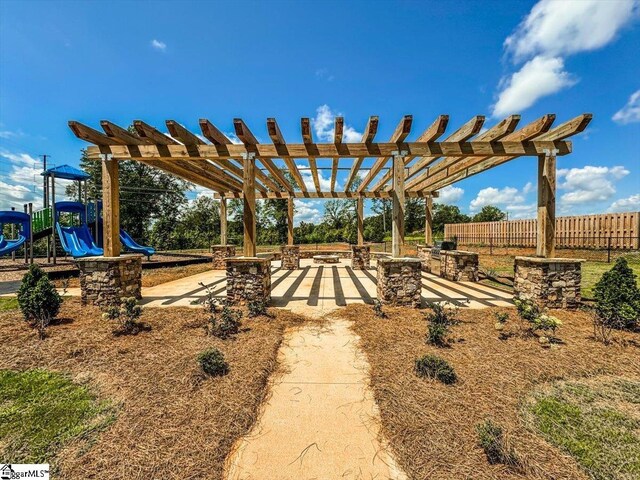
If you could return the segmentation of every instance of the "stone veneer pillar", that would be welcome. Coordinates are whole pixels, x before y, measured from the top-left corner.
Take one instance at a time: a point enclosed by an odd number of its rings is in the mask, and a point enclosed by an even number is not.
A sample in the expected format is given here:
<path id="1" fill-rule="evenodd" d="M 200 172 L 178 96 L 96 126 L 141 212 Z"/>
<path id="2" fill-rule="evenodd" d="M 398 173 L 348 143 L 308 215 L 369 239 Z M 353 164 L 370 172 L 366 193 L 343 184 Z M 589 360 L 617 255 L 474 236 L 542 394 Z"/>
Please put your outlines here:
<path id="1" fill-rule="evenodd" d="M 417 308 L 421 306 L 421 260 L 417 258 L 379 258 L 377 262 L 377 297 L 384 304 Z"/>
<path id="2" fill-rule="evenodd" d="M 478 282 L 478 268 L 479 262 L 477 253 L 457 250 L 442 250 L 440 253 L 440 276 L 448 280 L 455 281 L 465 281 Z"/>
<path id="3" fill-rule="evenodd" d="M 81 301 L 83 305 L 89 304 L 101 306 L 106 306 L 119 303 L 122 298 L 130 297 L 141 298 L 142 255 L 137 254 L 114 257 L 87 257 L 76 260 L 80 273 Z"/>
<path id="4" fill-rule="evenodd" d="M 234 257 L 226 259 L 227 301 L 230 305 L 244 305 L 249 302 L 256 301 L 261 301 L 267 304 L 271 301 L 271 259 L 252 257 Z"/>
<path id="5" fill-rule="evenodd" d="M 352 252 L 351 263 L 351 268 L 355 270 L 368 270 L 370 267 L 370 246 L 360 245 L 351 245 Z"/>
<path id="6" fill-rule="evenodd" d="M 215 245 L 211 247 L 212 249 L 212 266 L 214 270 L 226 270 L 226 262 L 227 258 L 234 257 L 236 253 L 235 252 L 235 245 Z"/>
<path id="7" fill-rule="evenodd" d="M 576 259 L 529 257 L 516 257 L 514 264 L 514 298 L 531 300 L 542 306 L 553 308 L 577 308 L 581 302 L 581 264 L 586 260 Z"/>
<path id="8" fill-rule="evenodd" d="M 284 270 L 295 270 L 300 268 L 300 245 L 282 245 L 281 248 L 281 268 Z"/>
<path id="9" fill-rule="evenodd" d="M 431 250 L 433 247 L 429 245 L 423 245 L 417 244 L 417 255 L 421 262 L 422 270 L 426 272 L 431 272 Z"/>

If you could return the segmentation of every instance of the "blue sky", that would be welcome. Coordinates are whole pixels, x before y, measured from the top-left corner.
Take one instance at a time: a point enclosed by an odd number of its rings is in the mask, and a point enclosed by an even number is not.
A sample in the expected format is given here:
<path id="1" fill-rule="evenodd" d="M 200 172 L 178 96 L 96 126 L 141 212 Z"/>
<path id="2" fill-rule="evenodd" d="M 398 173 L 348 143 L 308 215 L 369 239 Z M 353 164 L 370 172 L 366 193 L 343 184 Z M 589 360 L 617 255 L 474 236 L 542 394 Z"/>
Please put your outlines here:
<path id="1" fill-rule="evenodd" d="M 48 153 L 55 164 L 77 164 L 84 142 L 76 139 L 66 125 L 71 118 L 98 128 L 101 118 L 125 125 L 138 118 L 165 131 L 164 120 L 173 118 L 198 133 L 198 118 L 208 118 L 225 132 L 233 132 L 232 119 L 240 116 L 260 139 L 268 141 L 265 118 L 276 117 L 287 141 L 300 141 L 300 117 L 315 118 L 315 138 L 331 134 L 321 126 L 335 114 L 342 114 L 355 137 L 363 130 L 370 114 L 380 118 L 377 140 L 386 141 L 404 114 L 413 114 L 412 140 L 440 114 L 450 114 L 449 134 L 473 116 L 484 114 L 489 127 L 510 113 L 522 114 L 521 126 L 546 113 L 557 113 L 557 124 L 587 111 L 595 116 L 585 134 L 574 138 L 574 153 L 559 159 L 558 214 L 598 213 L 607 211 L 640 210 L 640 68 L 637 52 L 640 46 L 640 2 L 636 0 L 525 1 L 341 2 L 136 2 L 1 1 L 0 10 L 0 210 L 41 198 L 38 155 Z M 511 218 L 532 218 L 535 214 L 536 159 L 524 157 L 443 190 L 441 198 L 472 214 L 489 202 L 509 211 Z M 298 219 L 317 220 L 322 213 L 322 201 L 298 203 Z M 344 172 L 337 181 L 344 184 Z"/>

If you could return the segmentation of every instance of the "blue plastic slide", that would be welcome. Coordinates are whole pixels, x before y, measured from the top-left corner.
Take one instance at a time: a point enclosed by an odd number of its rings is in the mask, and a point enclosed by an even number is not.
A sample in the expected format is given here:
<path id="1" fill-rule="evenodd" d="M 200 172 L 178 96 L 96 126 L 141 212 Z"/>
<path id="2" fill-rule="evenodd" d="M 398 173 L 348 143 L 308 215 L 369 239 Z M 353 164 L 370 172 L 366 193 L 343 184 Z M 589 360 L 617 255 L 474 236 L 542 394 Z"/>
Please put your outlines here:
<path id="1" fill-rule="evenodd" d="M 139 245 L 138 243 L 134 241 L 128 233 L 121 228 L 119 234 L 121 242 L 126 249 L 133 252 L 143 254 L 148 257 L 155 254 L 155 249 L 151 247 Z"/>
<path id="2" fill-rule="evenodd" d="M 75 258 L 80 258 L 90 256 L 99 256 L 103 255 L 103 249 L 97 247 L 90 232 L 86 223 L 86 209 L 84 204 L 80 202 L 56 202 L 55 207 L 56 213 L 55 226 L 62 246 L 65 252 Z M 59 223 L 61 213 L 78 214 L 80 219 L 80 225 L 67 227 L 63 226 Z"/>
<path id="3" fill-rule="evenodd" d="M 149 257 L 157 252 L 153 247 L 140 245 L 124 230 L 120 228 L 119 236 L 121 242 L 125 249 L 125 250 L 133 252 L 142 254 Z M 98 201 L 98 212 L 101 216 L 102 208 L 102 201 Z M 99 217 L 99 231 L 103 230 L 102 229 L 102 219 L 103 218 Z"/>
<path id="4" fill-rule="evenodd" d="M 22 212 L 10 211 L 0 211 L 0 256 L 13 252 L 23 245 L 30 236 L 30 220 L 28 215 Z M 11 240 L 5 239 L 2 234 L 3 228 L 5 224 L 19 224 L 18 238 Z"/>

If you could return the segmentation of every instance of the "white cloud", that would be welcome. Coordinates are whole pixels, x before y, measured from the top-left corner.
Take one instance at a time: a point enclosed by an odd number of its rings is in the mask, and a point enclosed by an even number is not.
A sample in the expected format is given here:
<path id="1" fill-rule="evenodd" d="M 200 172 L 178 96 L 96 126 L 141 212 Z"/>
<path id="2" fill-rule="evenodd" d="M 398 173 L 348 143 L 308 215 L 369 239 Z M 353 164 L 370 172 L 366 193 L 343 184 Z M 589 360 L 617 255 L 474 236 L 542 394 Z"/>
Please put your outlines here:
<path id="1" fill-rule="evenodd" d="M 448 204 L 457 202 L 463 197 L 464 191 L 462 188 L 449 185 L 439 190 L 439 196 L 436 201 L 440 203 Z"/>
<path id="2" fill-rule="evenodd" d="M 334 81 L 335 77 L 332 73 L 331 74 L 327 68 L 320 68 L 316 70 L 315 75 L 319 78 L 325 80 L 329 82 Z"/>
<path id="3" fill-rule="evenodd" d="M 508 205 L 504 207 L 508 214 L 508 219 L 524 219 L 535 218 L 537 213 L 537 203 L 528 203 L 530 204 L 514 205 Z"/>
<path id="4" fill-rule="evenodd" d="M 586 166 L 581 168 L 562 169 L 558 169 L 557 174 L 558 180 L 558 188 L 567 191 L 561 197 L 561 202 L 566 205 L 577 205 L 581 204 L 606 201 L 611 198 L 616 192 L 614 182 L 621 179 L 630 173 L 628 170 L 621 166 L 608 167 Z M 564 181 L 560 180 L 564 177 Z"/>
<path id="5" fill-rule="evenodd" d="M 535 190 L 536 187 L 534 186 L 532 182 L 526 182 L 528 183 L 524 186 L 522 191 L 524 195 L 526 195 Z"/>
<path id="6" fill-rule="evenodd" d="M 234 132 L 225 132 L 225 134 L 233 144 L 239 144 L 243 143 L 241 141 Z"/>
<path id="7" fill-rule="evenodd" d="M 310 170 L 299 170 L 307 189 L 311 191 L 315 191 L 315 185 L 313 180 L 313 176 Z M 329 178 L 324 177 L 322 170 L 318 170 L 318 178 L 320 186 L 322 191 L 329 191 L 331 186 L 331 182 Z M 308 165 L 297 164 L 299 169 L 304 168 L 308 168 Z M 336 180 L 336 189 L 339 189 L 338 183 Z"/>
<path id="8" fill-rule="evenodd" d="M 319 224 L 323 218 L 323 212 L 317 207 L 323 207 L 316 201 L 302 200 L 296 199 L 294 201 L 295 208 L 294 225 L 297 226 L 302 222 Z"/>
<path id="9" fill-rule="evenodd" d="M 619 199 L 613 202 L 608 209 L 609 212 L 621 212 L 640 211 L 640 194 L 635 194 L 625 198 Z"/>
<path id="10" fill-rule="evenodd" d="M 514 73 L 509 77 L 502 80 L 500 86 L 501 90 L 496 103 L 493 107 L 493 116 L 498 117 L 504 116 L 527 109 L 542 97 L 555 93 L 567 87 L 574 85 L 578 81 L 572 75 L 565 71 L 563 59 L 558 57 L 549 57 L 537 56 L 522 66 L 520 70 Z"/>
<path id="11" fill-rule="evenodd" d="M 312 123 L 317 139 L 321 141 L 333 141 L 334 137 L 334 122 L 336 116 L 342 116 L 342 113 L 334 113 L 328 105 L 324 104 L 317 108 L 316 113 L 316 117 L 312 119 Z M 360 142 L 363 134 L 357 131 L 352 127 L 345 123 L 343 127 L 343 141 L 346 143 L 353 143 Z"/>
<path id="12" fill-rule="evenodd" d="M 501 189 L 498 189 L 494 187 L 488 187 L 479 191 L 476 198 L 470 202 L 470 210 L 474 212 L 481 210 L 486 205 L 502 206 L 522 203 L 525 199 L 524 195 L 516 188 L 512 187 L 505 187 Z"/>
<path id="13" fill-rule="evenodd" d="M 156 39 L 151 40 L 151 47 L 155 49 L 162 52 L 165 52 L 167 47 L 166 43 Z"/>
<path id="14" fill-rule="evenodd" d="M 4 149 L 0 149 L 0 156 L 4 157 L 14 164 L 33 165 L 40 161 L 28 154 L 24 153 L 13 153 Z"/>
<path id="15" fill-rule="evenodd" d="M 527 62 L 518 71 L 503 77 L 498 86 L 498 99 L 492 108 L 494 117 L 498 117 L 521 111 L 531 106 L 539 99 L 575 85 L 578 80 L 570 73 L 565 71 L 564 62 L 566 57 L 580 52 L 591 51 L 605 46 L 615 39 L 618 32 L 636 17 L 640 9 L 640 0 L 540 0 L 504 43 L 504 48 L 516 64 Z"/>
<path id="16" fill-rule="evenodd" d="M 630 97 L 627 103 L 624 107 L 614 114 L 612 120 L 618 123 L 622 124 L 626 124 L 634 122 L 640 122 L 640 90 L 636 90 Z"/>
<path id="17" fill-rule="evenodd" d="M 630 22 L 638 12 L 639 0 L 617 0 L 613 1 L 601 0 L 542 0 L 537 3 L 512 35 L 505 40 L 505 48 L 518 60 L 537 55 L 563 56 L 598 49 L 610 43 L 623 26 Z"/>

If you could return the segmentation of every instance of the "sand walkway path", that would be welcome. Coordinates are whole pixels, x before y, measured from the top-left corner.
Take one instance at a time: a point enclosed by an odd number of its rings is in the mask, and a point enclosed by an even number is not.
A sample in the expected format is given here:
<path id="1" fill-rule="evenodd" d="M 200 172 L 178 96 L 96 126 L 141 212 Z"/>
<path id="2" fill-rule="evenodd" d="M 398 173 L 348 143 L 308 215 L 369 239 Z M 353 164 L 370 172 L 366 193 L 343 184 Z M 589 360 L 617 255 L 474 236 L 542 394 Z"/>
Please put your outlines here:
<path id="1" fill-rule="evenodd" d="M 368 383 L 368 364 L 358 345 L 358 337 L 350 330 L 348 321 L 331 319 L 323 327 L 307 326 L 288 331 L 279 353 L 281 372 L 271 382 L 270 395 L 256 424 L 248 436 L 242 439 L 228 460 L 228 480 L 286 479 L 406 479 L 405 475 L 398 469 L 389 450 L 380 439 L 380 422 L 379 413 Z"/>

